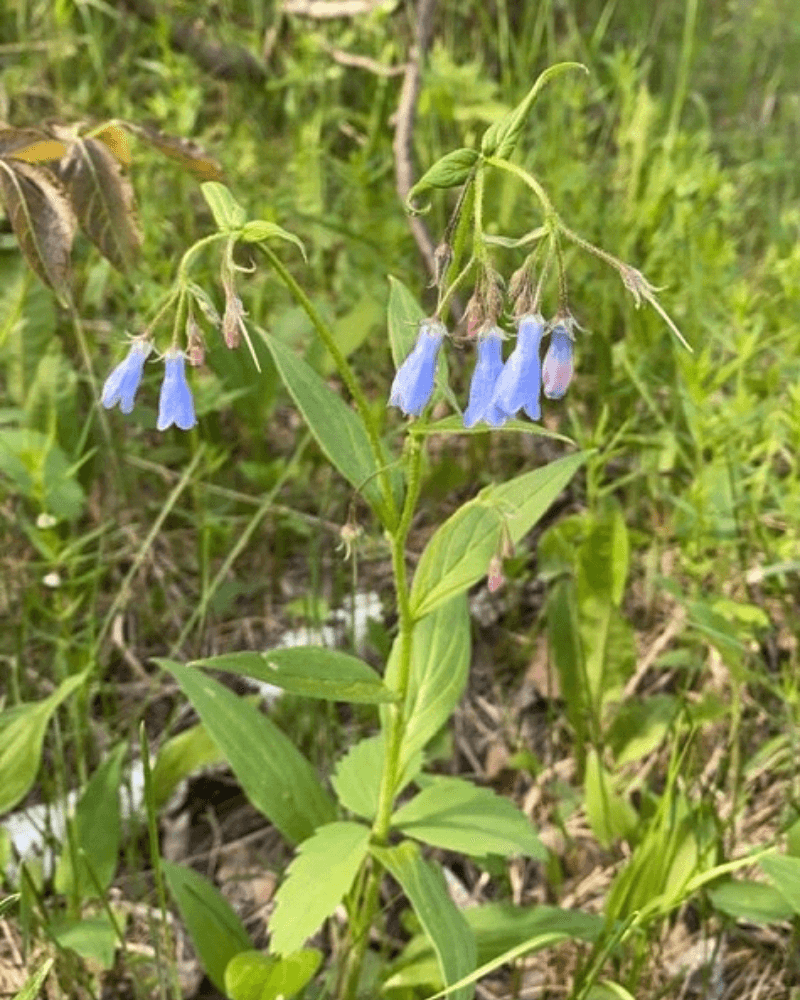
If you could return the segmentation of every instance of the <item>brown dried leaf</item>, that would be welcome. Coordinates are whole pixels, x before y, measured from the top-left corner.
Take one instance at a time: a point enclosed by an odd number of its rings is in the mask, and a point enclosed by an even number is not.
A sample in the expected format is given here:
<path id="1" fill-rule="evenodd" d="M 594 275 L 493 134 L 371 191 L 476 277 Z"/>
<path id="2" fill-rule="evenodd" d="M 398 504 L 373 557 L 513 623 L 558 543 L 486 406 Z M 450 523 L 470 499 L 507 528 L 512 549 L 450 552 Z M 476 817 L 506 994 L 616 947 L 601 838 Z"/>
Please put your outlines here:
<path id="1" fill-rule="evenodd" d="M 91 137 L 103 142 L 109 148 L 116 158 L 126 169 L 130 167 L 132 161 L 127 134 L 124 129 L 114 122 L 110 122 L 98 130 L 93 132 Z"/>
<path id="2" fill-rule="evenodd" d="M 224 181 L 224 174 L 220 164 L 210 156 L 194 141 L 165 134 L 153 126 L 122 122 L 125 127 L 138 137 L 168 157 L 176 161 L 200 181 Z"/>
<path id="3" fill-rule="evenodd" d="M 59 166 L 58 171 L 70 197 L 81 228 L 111 264 L 121 271 L 126 271 L 141 247 L 141 235 L 138 227 L 134 192 L 131 183 L 117 160 L 103 142 L 92 138 L 75 140 Z"/>
<path id="4" fill-rule="evenodd" d="M 59 293 L 65 291 L 70 281 L 70 255 L 76 224 L 76 220 L 67 196 L 56 176 L 45 167 L 16 160 L 0 158 L 0 190 L 9 220 L 26 261 L 41 279 Z"/>
<path id="5" fill-rule="evenodd" d="M 0 122 L 0 156 L 9 157 L 31 163 L 51 161 L 59 159 L 66 151 L 66 146 L 61 142 L 34 129 L 28 128 L 16 128 Z"/>

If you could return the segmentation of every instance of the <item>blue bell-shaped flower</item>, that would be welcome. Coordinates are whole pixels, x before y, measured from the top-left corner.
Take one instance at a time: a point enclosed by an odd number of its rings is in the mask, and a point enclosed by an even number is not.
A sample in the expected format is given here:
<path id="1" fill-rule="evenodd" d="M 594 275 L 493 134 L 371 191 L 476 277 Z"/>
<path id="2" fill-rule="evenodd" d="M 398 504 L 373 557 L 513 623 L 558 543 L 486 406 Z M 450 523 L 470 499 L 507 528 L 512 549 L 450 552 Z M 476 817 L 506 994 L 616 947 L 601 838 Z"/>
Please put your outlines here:
<path id="1" fill-rule="evenodd" d="M 543 390 L 546 397 L 552 399 L 561 399 L 565 394 L 573 375 L 573 340 L 568 329 L 564 324 L 559 323 L 552 329 L 550 341 L 545 357 L 542 370 Z"/>
<path id="2" fill-rule="evenodd" d="M 508 359 L 497 381 L 491 404 L 508 417 L 512 417 L 521 409 L 533 420 L 538 420 L 540 416 L 541 371 L 540 346 L 545 326 L 542 316 L 529 314 L 522 317 L 519 322 L 517 344 Z"/>
<path id="3" fill-rule="evenodd" d="M 144 363 L 152 348 L 152 344 L 144 339 L 138 339 L 133 342 L 126 358 L 118 364 L 107 378 L 104 384 L 101 396 L 101 403 L 105 408 L 109 409 L 119 403 L 121 412 L 125 414 L 131 413 L 133 408 L 136 394 L 142 378 Z"/>
<path id="4" fill-rule="evenodd" d="M 507 419 L 507 415 L 492 403 L 493 396 L 498 378 L 503 369 L 502 350 L 503 335 L 499 327 L 493 327 L 479 338 L 477 345 L 478 358 L 476 362 L 470 387 L 469 402 L 463 416 L 464 427 L 470 428 L 482 419 L 491 426 L 500 427 Z"/>
<path id="5" fill-rule="evenodd" d="M 165 375 L 160 391 L 157 430 L 162 431 L 174 424 L 182 430 L 187 430 L 195 426 L 196 419 L 192 395 L 185 376 L 185 357 L 183 352 L 176 349 L 171 349 L 165 353 Z"/>
<path id="6" fill-rule="evenodd" d="M 433 393 L 438 353 L 443 338 L 446 332 L 444 325 L 434 320 L 426 320 L 421 323 L 415 345 L 398 370 L 391 386 L 389 405 L 397 406 L 407 415 L 419 416 L 427 405 Z"/>

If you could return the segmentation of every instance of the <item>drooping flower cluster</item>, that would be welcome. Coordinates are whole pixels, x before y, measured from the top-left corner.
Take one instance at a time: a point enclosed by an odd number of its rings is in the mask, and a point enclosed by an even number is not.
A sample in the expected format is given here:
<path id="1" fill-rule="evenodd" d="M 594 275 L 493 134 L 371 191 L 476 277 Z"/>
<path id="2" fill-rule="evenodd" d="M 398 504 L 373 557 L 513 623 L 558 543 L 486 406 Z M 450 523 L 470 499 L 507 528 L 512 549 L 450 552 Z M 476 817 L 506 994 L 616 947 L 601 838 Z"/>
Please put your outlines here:
<path id="1" fill-rule="evenodd" d="M 561 313 L 548 325 L 539 312 L 527 312 L 518 318 L 516 344 L 504 363 L 502 356 L 503 331 L 496 324 L 480 331 L 477 340 L 477 357 L 470 388 L 468 405 L 463 415 L 464 426 L 469 428 L 481 421 L 498 428 L 521 411 L 534 421 L 541 418 L 540 397 L 543 389 L 546 398 L 561 399 L 566 392 L 573 374 L 573 319 Z M 389 404 L 399 407 L 406 415 L 420 416 L 432 397 L 439 350 L 446 330 L 438 320 L 425 320 L 421 324 L 415 345 L 398 370 L 392 385 Z M 549 330 L 550 341 L 542 364 L 541 345 Z"/>
<path id="2" fill-rule="evenodd" d="M 162 431 L 174 424 L 182 430 L 187 430 L 197 425 L 192 395 L 185 376 L 185 353 L 177 349 L 169 349 L 164 356 L 165 374 L 160 393 L 157 428 Z M 137 338 L 133 342 L 126 358 L 118 364 L 105 381 L 101 396 L 101 404 L 108 409 L 112 408 L 118 403 L 122 412 L 128 414 L 132 412 L 136 395 L 143 375 L 144 363 L 152 349 L 152 344 L 147 338 Z"/>

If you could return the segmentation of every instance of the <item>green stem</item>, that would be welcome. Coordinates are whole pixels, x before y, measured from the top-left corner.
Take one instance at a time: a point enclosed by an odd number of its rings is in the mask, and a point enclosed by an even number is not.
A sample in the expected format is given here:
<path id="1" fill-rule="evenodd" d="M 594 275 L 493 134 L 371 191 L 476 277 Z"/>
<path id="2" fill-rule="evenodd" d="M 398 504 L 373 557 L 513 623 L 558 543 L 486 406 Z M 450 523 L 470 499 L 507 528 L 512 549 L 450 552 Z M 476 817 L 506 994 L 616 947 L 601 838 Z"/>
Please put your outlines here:
<path id="1" fill-rule="evenodd" d="M 520 180 L 531 189 L 541 204 L 547 225 L 561 225 L 558 215 L 548 195 L 538 180 L 517 165 L 506 160 L 493 157 L 486 157 L 486 164 L 509 172 Z"/>
<path id="2" fill-rule="evenodd" d="M 388 839 L 395 796 L 401 773 L 401 752 L 406 720 L 405 712 L 411 669 L 412 640 L 415 623 L 411 608 L 405 557 L 405 545 L 420 491 L 423 447 L 420 438 L 410 435 L 406 440 L 407 470 L 407 492 L 399 523 L 391 538 L 392 563 L 399 618 L 399 638 L 398 668 L 394 685 L 397 701 L 390 706 L 385 738 L 384 764 L 376 814 L 372 829 L 372 841 L 382 846 Z M 349 1000 L 354 999 L 371 926 L 378 906 L 382 870 L 376 862 L 370 860 L 370 870 L 361 906 L 353 926 L 352 946 L 342 995 Z"/>
<path id="3" fill-rule="evenodd" d="M 264 242 L 257 245 L 309 318 L 317 333 L 330 354 L 355 404 L 366 429 L 375 462 L 388 516 L 390 531 L 397 523 L 397 509 L 386 464 L 386 457 L 380 441 L 377 425 L 366 398 L 349 363 L 336 342 L 332 331 L 319 314 L 311 301 L 277 255 Z"/>

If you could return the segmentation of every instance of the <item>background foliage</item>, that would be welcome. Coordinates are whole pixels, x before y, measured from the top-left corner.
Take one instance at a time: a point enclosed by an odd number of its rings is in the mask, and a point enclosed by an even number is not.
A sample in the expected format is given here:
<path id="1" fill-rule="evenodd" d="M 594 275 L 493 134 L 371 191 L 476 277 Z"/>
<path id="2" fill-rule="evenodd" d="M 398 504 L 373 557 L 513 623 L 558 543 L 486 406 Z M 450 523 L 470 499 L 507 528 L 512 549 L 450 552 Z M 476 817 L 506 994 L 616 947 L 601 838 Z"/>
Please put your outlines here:
<path id="1" fill-rule="evenodd" d="M 796 740 L 800 619 L 800 176 L 800 27 L 791 0 L 481 4 L 439 0 L 412 141 L 416 176 L 452 147 L 477 146 L 486 127 L 521 98 L 544 65 L 581 60 L 591 73 L 566 75 L 542 95 L 520 141 L 518 160 L 537 174 L 570 227 L 644 271 L 695 349 L 683 353 L 654 311 L 635 311 L 616 277 L 598 261 L 569 249 L 570 304 L 580 323 L 576 377 L 565 402 L 545 412 L 546 425 L 597 451 L 551 517 L 506 563 L 507 587 L 474 637 L 490 645 L 488 668 L 476 669 L 470 699 L 486 699 L 504 759 L 501 776 L 520 802 L 559 761 L 575 762 L 539 793 L 537 821 L 554 834 L 532 900 L 582 906 L 621 921 L 645 910 L 655 921 L 625 953 L 579 950 L 556 973 L 599 991 L 600 973 L 643 997 L 665 988 L 663 917 L 692 898 L 688 924 L 714 940 L 731 941 L 737 917 L 772 925 L 800 912 L 796 875 L 800 853 Z M 152 371 L 131 418 L 97 409 L 98 387 L 124 351 L 124 334 L 141 332 L 188 244 L 214 227 L 196 178 L 134 136 L 129 175 L 138 200 L 143 252 L 124 276 L 79 237 L 73 260 L 73 297 L 80 325 L 25 266 L 7 223 L 0 232 L 0 672 L 5 709 L 36 702 L 36 719 L 5 718 L 0 748 L 19 787 L 0 784 L 0 808 L 11 808 L 35 781 L 29 800 L 53 801 L 100 772 L 99 790 L 143 720 L 154 749 L 185 724 L 174 688 L 150 657 L 191 660 L 237 649 L 271 647 L 286 627 L 323 624 L 356 591 L 387 592 L 386 552 L 374 520 L 307 438 L 267 349 L 257 345 L 262 371 L 208 330 L 207 366 L 192 373 L 200 428 L 187 434 L 156 433 Z M 221 0 L 209 7 L 200 36 L 253 59 L 227 78 L 185 43 L 194 5 L 171 2 L 152 20 L 143 4 L 20 1 L 0 7 L 0 119 L 17 126 L 121 119 L 194 140 L 215 159 L 246 212 L 297 232 L 309 255 L 279 251 L 361 376 L 374 411 L 382 415 L 393 368 L 385 318 L 392 274 L 430 308 L 427 274 L 397 193 L 391 121 L 416 28 L 411 6 L 388 3 L 354 17 L 320 20 L 252 0 Z M 410 548 L 418 555 L 435 526 L 478 490 L 565 453 L 553 439 L 487 434 L 434 441 Z M 285 695 L 270 715 L 325 772 L 369 730 L 369 714 Z M 339 387 L 305 317 L 271 273 L 259 265 L 239 286 L 249 317 Z M 521 234 L 541 221 L 524 188 L 502 175 L 488 191 L 484 214 L 500 234 Z M 781 996 L 799 982 L 788 931 L 778 949 L 749 960 Z M 702 872 L 772 842 L 787 850 L 731 881 L 702 886 Z M 125 898 L 151 898 L 143 842 L 132 836 L 123 873 Z M 515 695 L 528 668 L 545 661 L 549 681 L 533 669 L 539 702 L 532 729 Z M 55 879 L 65 900 L 90 893 L 91 876 L 75 859 Z M 337 549 L 340 527 L 353 518 L 365 530 L 352 564 Z M 472 359 L 457 347 L 449 352 L 452 385 L 463 399 Z M 453 198 L 436 194 L 425 221 L 436 241 L 446 225 Z M 193 275 L 221 311 L 220 280 L 210 255 Z M 371 627 L 367 659 L 388 654 L 393 621 Z M 456 773 L 475 770 L 460 740 L 441 756 Z M 514 896 L 508 873 L 488 867 L 497 904 Z M 436 979 L 402 975 L 402 960 L 393 971 L 398 990 L 429 989 Z M 43 766 L 14 739 L 46 731 Z M 33 889 L 24 933 L 44 937 Z M 603 889 L 589 900 L 575 889 L 595 868 Z M 724 964 L 724 987 L 745 996 L 735 965 Z M 92 676 L 91 697 L 67 697 L 85 670 Z M 188 757 L 192 765 L 215 757 L 201 737 Z M 497 264 L 508 274 L 520 257 L 498 247 Z M 489 948 L 479 937 L 480 963 L 513 945 Z M 401 426 L 393 411 L 384 418 L 388 434 Z M 406 920 L 400 943 L 420 929 Z M 472 889 L 481 869 L 463 873 Z"/>

